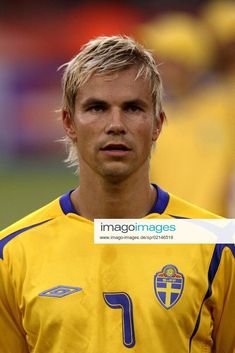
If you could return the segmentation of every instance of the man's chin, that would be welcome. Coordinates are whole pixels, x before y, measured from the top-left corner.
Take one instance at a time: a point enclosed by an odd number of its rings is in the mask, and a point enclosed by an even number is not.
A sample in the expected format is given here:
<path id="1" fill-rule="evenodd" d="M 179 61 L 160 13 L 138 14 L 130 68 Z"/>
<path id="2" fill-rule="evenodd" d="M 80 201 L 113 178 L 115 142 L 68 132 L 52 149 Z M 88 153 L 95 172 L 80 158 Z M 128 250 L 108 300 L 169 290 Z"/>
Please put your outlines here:
<path id="1" fill-rule="evenodd" d="M 130 176 L 131 172 L 129 169 L 125 168 L 118 168 L 112 167 L 114 168 L 107 168 L 103 169 L 101 173 L 104 178 L 111 182 L 115 183 L 120 182 L 126 179 Z"/>

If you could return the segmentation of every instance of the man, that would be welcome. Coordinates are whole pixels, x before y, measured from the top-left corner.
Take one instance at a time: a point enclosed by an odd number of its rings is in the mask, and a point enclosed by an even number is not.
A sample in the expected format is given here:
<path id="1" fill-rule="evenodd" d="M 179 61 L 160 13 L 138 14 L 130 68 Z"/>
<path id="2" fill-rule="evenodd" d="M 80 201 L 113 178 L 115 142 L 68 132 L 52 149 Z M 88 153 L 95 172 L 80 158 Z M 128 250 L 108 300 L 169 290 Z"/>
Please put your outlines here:
<path id="1" fill-rule="evenodd" d="M 13 225 L 1 233 L 0 288 L 0 353 L 46 353 L 120 353 L 129 350 L 135 352 L 217 352 L 232 353 L 234 346 L 234 331 L 231 327 L 234 310 L 234 246 L 208 245 L 108 245 L 94 244 L 93 223 L 94 218 L 143 218 L 147 219 L 172 218 L 211 218 L 215 216 L 183 201 L 149 183 L 149 163 L 151 150 L 159 135 L 164 118 L 161 103 L 161 80 L 155 63 L 150 53 L 129 37 L 99 37 L 84 46 L 79 54 L 67 64 L 64 75 L 62 117 L 69 149 L 68 162 L 80 168 L 80 184 L 77 188 Z"/>

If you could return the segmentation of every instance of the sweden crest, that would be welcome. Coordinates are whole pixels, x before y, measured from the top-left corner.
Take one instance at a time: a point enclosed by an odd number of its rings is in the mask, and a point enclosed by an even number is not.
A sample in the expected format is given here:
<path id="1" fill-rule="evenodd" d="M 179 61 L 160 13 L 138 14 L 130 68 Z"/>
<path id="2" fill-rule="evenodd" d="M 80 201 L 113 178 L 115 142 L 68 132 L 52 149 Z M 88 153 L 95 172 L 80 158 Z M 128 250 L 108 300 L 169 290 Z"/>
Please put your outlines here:
<path id="1" fill-rule="evenodd" d="M 162 271 L 156 273 L 154 277 L 154 287 L 156 296 L 161 305 L 167 309 L 169 309 L 177 303 L 181 296 L 183 291 L 184 283 L 184 277 L 182 273 L 178 272 L 176 266 L 170 264 L 163 267 Z"/>

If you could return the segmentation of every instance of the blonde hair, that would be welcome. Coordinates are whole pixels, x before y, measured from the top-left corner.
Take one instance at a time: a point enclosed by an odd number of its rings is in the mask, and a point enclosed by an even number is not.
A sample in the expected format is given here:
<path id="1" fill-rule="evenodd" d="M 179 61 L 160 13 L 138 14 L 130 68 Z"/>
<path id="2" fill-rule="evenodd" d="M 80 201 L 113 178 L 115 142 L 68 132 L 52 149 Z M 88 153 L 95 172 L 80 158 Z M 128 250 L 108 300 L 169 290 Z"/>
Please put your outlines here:
<path id="1" fill-rule="evenodd" d="M 64 68 L 64 72 L 62 82 L 63 92 L 62 111 L 67 111 L 70 117 L 73 118 L 75 110 L 75 102 L 79 88 L 84 84 L 95 74 L 107 74 L 126 69 L 136 65 L 138 69 L 136 79 L 141 76 L 150 81 L 154 112 L 157 120 L 162 112 L 162 84 L 157 65 L 150 51 L 146 50 L 143 46 L 130 37 L 117 35 L 119 36 L 99 37 L 90 41 L 82 47 L 80 52 L 68 62 L 59 68 Z M 75 166 L 78 168 L 79 164 L 77 151 L 75 143 L 67 136 L 63 140 L 67 146 L 68 155 L 65 161 L 70 166 Z"/>

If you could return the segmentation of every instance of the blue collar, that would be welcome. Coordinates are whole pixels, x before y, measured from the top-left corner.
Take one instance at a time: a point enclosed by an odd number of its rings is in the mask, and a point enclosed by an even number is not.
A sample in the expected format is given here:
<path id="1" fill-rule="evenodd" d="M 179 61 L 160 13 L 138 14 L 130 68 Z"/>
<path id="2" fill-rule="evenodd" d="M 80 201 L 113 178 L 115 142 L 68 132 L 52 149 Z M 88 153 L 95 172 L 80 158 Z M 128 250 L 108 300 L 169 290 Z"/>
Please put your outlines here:
<path id="1" fill-rule="evenodd" d="M 161 214 L 165 211 L 167 206 L 169 202 L 170 197 L 168 193 L 162 189 L 157 185 L 152 183 L 157 192 L 157 196 L 154 204 L 150 211 L 149 210 L 148 214 L 155 213 Z"/>
<path id="2" fill-rule="evenodd" d="M 149 210 L 148 214 L 155 213 L 162 214 L 165 210 L 168 204 L 169 200 L 169 194 L 165 191 L 155 184 L 152 184 L 156 190 L 157 192 L 157 196 L 154 204 L 150 211 Z M 62 210 L 65 215 L 69 213 L 79 214 L 74 207 L 72 203 L 71 198 L 70 196 L 73 190 L 72 190 L 61 196 L 59 201 Z"/>

